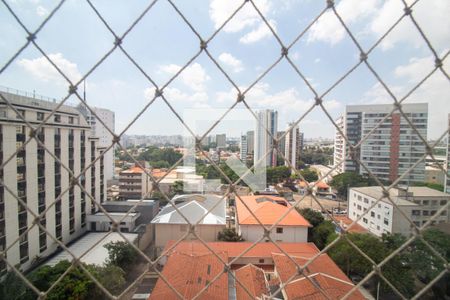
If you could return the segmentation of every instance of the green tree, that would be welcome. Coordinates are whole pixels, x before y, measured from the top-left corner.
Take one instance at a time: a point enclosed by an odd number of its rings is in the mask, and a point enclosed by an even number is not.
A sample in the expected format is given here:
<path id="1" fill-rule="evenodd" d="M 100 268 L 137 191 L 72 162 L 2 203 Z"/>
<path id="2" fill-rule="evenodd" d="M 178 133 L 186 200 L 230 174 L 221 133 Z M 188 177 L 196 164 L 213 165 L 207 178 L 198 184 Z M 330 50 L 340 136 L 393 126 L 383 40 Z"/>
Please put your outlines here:
<path id="1" fill-rule="evenodd" d="M 354 187 L 369 186 L 378 185 L 373 179 L 369 177 L 363 176 L 354 172 L 345 172 L 338 175 L 334 176 L 330 184 L 334 188 L 337 190 L 337 194 L 343 198 L 347 198 L 347 192 L 348 188 Z"/>
<path id="2" fill-rule="evenodd" d="M 238 242 L 243 241 L 243 238 L 238 234 L 234 228 L 225 228 L 220 232 L 218 234 L 218 240 L 221 241 Z"/>
<path id="3" fill-rule="evenodd" d="M 311 241 L 321 250 L 326 246 L 327 242 L 329 236 L 335 232 L 335 228 L 334 224 L 330 221 L 326 220 L 321 223 L 312 229 L 312 234 Z"/>
<path id="4" fill-rule="evenodd" d="M 286 166 L 278 166 L 276 167 L 268 167 L 266 173 L 266 179 L 268 184 L 274 185 L 279 183 L 291 177 L 291 170 Z"/>
<path id="5" fill-rule="evenodd" d="M 150 161 L 149 164 L 154 168 L 169 168 L 171 167 L 170 163 L 166 161 L 161 160 L 159 161 Z"/>
<path id="6" fill-rule="evenodd" d="M 92 275 L 111 293 L 114 295 L 118 295 L 122 292 L 124 288 L 126 283 L 125 276 L 125 272 L 119 266 L 108 264 L 104 266 L 92 265 L 88 265 L 87 268 Z M 102 299 L 107 297 L 100 289 L 96 288 L 92 290 L 90 295 L 91 299 Z"/>
<path id="7" fill-rule="evenodd" d="M 314 227 L 315 227 L 321 224 L 324 220 L 322 213 L 309 208 L 305 208 L 301 209 L 297 208 L 298 212 Z"/>
<path id="8" fill-rule="evenodd" d="M 307 182 L 313 182 L 318 180 L 319 179 L 316 171 L 312 169 L 308 168 L 305 169 L 300 171 L 300 173 Z"/>
<path id="9" fill-rule="evenodd" d="M 136 249 L 129 244 L 129 242 L 123 241 L 119 241 L 115 242 L 111 242 L 103 246 L 108 250 L 108 264 L 112 264 L 117 266 L 121 268 L 126 272 L 130 270 L 136 262 L 138 258 L 138 253 Z"/>
<path id="10" fill-rule="evenodd" d="M 179 180 L 177 180 L 177 182 L 176 180 L 172 186 L 172 189 L 173 193 L 178 194 L 183 193 L 184 189 L 184 182 Z"/>

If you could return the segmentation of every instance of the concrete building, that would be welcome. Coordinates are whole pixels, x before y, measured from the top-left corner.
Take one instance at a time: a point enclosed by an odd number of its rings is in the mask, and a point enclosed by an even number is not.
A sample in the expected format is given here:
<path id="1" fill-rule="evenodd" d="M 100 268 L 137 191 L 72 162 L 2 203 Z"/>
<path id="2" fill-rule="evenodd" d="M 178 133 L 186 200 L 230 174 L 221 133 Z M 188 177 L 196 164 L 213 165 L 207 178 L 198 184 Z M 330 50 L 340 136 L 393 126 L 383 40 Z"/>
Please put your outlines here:
<path id="1" fill-rule="evenodd" d="M 247 131 L 247 155 L 250 154 L 252 154 L 253 156 L 254 150 L 254 131 Z"/>
<path id="2" fill-rule="evenodd" d="M 247 143 L 247 135 L 241 135 L 240 146 L 240 157 L 241 161 L 245 163 L 247 159 L 248 146 Z"/>
<path id="3" fill-rule="evenodd" d="M 398 233 L 408 235 L 411 233 L 411 225 L 403 215 L 400 210 L 413 221 L 416 226 L 422 226 L 444 206 L 450 201 L 450 195 L 427 187 L 409 187 L 406 189 L 395 188 L 390 190 L 390 198 L 401 210 L 397 209 L 387 198 L 382 198 L 380 202 L 365 215 L 358 223 L 375 235 L 380 236 L 384 233 Z M 367 187 L 351 188 L 348 197 L 348 217 L 355 221 L 362 213 L 367 211 L 371 205 L 383 196 L 381 187 Z M 449 209 L 442 212 L 431 224 L 449 223 Z"/>
<path id="4" fill-rule="evenodd" d="M 91 109 L 95 112 L 96 116 L 89 111 L 86 107 L 80 104 L 77 108 L 83 115 L 92 129 L 93 136 L 99 139 L 98 142 L 98 146 L 106 149 L 111 145 L 113 141 L 113 137 L 105 126 L 106 125 L 114 134 L 115 130 L 115 113 L 112 111 L 107 109 L 94 107 L 91 106 Z M 115 166 L 114 159 L 114 147 L 113 147 L 103 153 L 104 157 L 105 173 L 105 179 L 109 180 L 113 179 Z M 96 118 L 98 117 L 101 121 L 101 122 Z M 104 124 L 103 126 L 102 121 Z"/>
<path id="5" fill-rule="evenodd" d="M 151 223 L 152 219 L 159 213 L 159 201 L 151 200 L 138 200 L 132 199 L 124 201 L 109 201 L 104 203 L 103 207 L 115 221 L 120 222 L 118 229 L 122 232 L 139 234 L 136 243 L 140 249 L 145 249 L 149 246 L 154 243 L 155 232 L 154 227 Z M 98 212 L 95 214 L 87 216 L 88 227 L 89 231 L 99 232 L 104 231 L 109 231 L 112 225 L 110 219 L 102 212 Z M 130 210 L 130 214 L 126 215 Z"/>
<path id="6" fill-rule="evenodd" d="M 429 183 L 435 184 L 439 184 L 445 186 L 445 174 L 439 167 L 431 166 L 426 166 L 425 169 L 425 178 L 424 182 Z"/>
<path id="7" fill-rule="evenodd" d="M 261 223 L 266 226 L 270 226 L 276 223 L 279 218 L 283 217 L 280 221 L 271 235 L 273 239 L 279 242 L 306 242 L 308 235 L 308 229 L 311 225 L 295 209 L 290 211 L 284 216 L 291 205 L 282 197 L 263 195 L 258 196 L 246 196 L 236 197 L 236 216 L 235 216 L 237 232 L 247 241 L 254 242 L 258 241 L 264 234 L 264 230 L 260 224 Z M 257 221 L 249 211 L 249 208 L 259 221 Z"/>
<path id="8" fill-rule="evenodd" d="M 291 130 L 288 131 L 285 137 L 285 141 L 284 154 L 294 168 L 298 168 L 303 146 L 303 133 L 301 133 L 298 126 L 294 126 Z M 294 124 L 292 123 L 288 124 L 289 128 Z M 288 166 L 287 162 L 285 162 L 285 165 Z"/>
<path id="9" fill-rule="evenodd" d="M 276 152 L 277 151 L 273 151 L 273 138 L 277 138 L 278 122 L 278 115 L 277 111 L 271 110 L 265 110 L 257 112 L 257 119 L 255 131 L 254 142 L 254 164 L 257 164 L 259 160 L 265 157 L 266 159 L 259 163 L 263 166 L 276 166 L 277 161 Z M 267 156 L 265 156 L 267 152 Z"/>
<path id="10" fill-rule="evenodd" d="M 119 199 L 141 199 L 147 197 L 151 190 L 152 184 L 150 177 L 140 166 L 137 165 L 126 170 L 120 172 L 119 177 Z M 146 167 L 147 172 L 151 172 L 147 167 L 146 163 L 144 161 L 140 164 Z"/>
<path id="11" fill-rule="evenodd" d="M 171 201 L 175 204 L 178 209 L 187 219 L 192 224 L 200 223 L 196 227 L 196 232 L 204 241 L 217 241 L 218 233 L 226 227 L 226 201 L 220 196 L 209 194 L 202 195 L 198 194 L 187 194 L 185 195 L 175 196 Z M 155 242 L 156 254 L 159 255 L 169 240 L 177 240 L 184 236 L 189 229 L 188 222 L 175 210 L 171 204 L 167 204 L 152 221 L 155 226 L 156 237 Z M 211 207 L 214 207 L 211 212 L 204 216 Z M 191 234 L 186 239 L 196 239 Z"/>
<path id="12" fill-rule="evenodd" d="M 338 125 L 347 137 L 351 144 L 356 145 L 367 135 L 371 133 L 354 154 L 369 170 L 381 180 L 393 182 L 417 162 L 425 152 L 425 145 L 420 139 L 418 135 L 410 126 L 402 115 L 397 111 L 377 126 L 395 107 L 389 104 L 381 104 L 379 105 L 347 105 L 344 115 L 338 120 Z M 347 157 L 349 146 L 340 133 L 336 131 L 334 164 L 344 161 L 340 169 L 342 172 L 351 171 L 363 174 L 367 173 L 365 169 L 361 167 L 355 159 Z M 427 136 L 428 104 L 424 103 L 402 105 L 402 110 L 425 140 Z M 423 182 L 425 178 L 425 162 L 422 161 L 410 172 L 404 178 L 400 183 Z"/>
<path id="13" fill-rule="evenodd" d="M 92 136 L 90 126 L 80 112 L 72 106 L 63 105 L 47 120 L 50 113 L 57 107 L 58 103 L 1 91 L 2 96 L 6 98 L 19 113 L 21 117 L 0 98 L 0 163 L 8 161 L 0 173 L 4 186 L 0 185 L 0 251 L 12 245 L 5 255 L 12 265 L 18 264 L 22 270 L 28 269 L 38 258 L 50 255 L 57 249 L 57 244 L 40 228 L 36 226 L 26 233 L 27 228 L 31 227 L 34 221 L 33 216 L 16 200 L 15 195 L 26 202 L 29 209 L 39 214 L 48 209 L 40 222 L 53 236 L 65 243 L 77 238 L 87 230 L 86 216 L 96 212 L 97 208 L 91 200 L 91 196 L 97 202 L 106 202 L 106 183 L 104 171 L 104 157 L 99 158 L 94 165 L 88 168 L 78 181 L 80 185 L 71 186 L 71 176 L 67 168 L 77 176 L 105 150 L 98 146 L 98 138 Z M 22 117 L 32 126 L 37 126 L 46 120 L 35 135 L 45 148 L 34 139 L 27 142 L 33 133 L 25 124 Z M 52 152 L 62 163 L 65 167 L 55 160 L 48 151 Z M 7 269 L 3 260 L 0 264 L 0 271 Z M 19 243 L 14 241 L 20 236 Z"/>
<path id="14" fill-rule="evenodd" d="M 217 149 L 225 149 L 227 147 L 226 140 L 226 134 L 217 134 L 216 137 L 216 145 Z"/>

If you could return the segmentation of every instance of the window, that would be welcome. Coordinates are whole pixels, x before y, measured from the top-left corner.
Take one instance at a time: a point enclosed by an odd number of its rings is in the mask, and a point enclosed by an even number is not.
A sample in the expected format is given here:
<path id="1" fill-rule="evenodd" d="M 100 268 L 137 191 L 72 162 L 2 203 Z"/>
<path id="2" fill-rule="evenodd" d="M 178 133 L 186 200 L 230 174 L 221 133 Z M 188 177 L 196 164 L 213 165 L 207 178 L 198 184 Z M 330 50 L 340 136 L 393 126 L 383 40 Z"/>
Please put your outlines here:
<path id="1" fill-rule="evenodd" d="M 367 224 L 368 222 L 369 221 L 365 218 L 363 218 L 363 222 Z"/>
<path id="2" fill-rule="evenodd" d="M 440 203 L 441 207 L 442 206 L 447 204 L 447 200 L 441 200 Z"/>
<path id="3" fill-rule="evenodd" d="M 420 216 L 420 210 L 412 210 L 412 215 L 415 216 Z"/>
<path id="4" fill-rule="evenodd" d="M 436 214 L 436 210 L 432 210 L 430 213 L 431 217 L 432 216 Z"/>
<path id="5" fill-rule="evenodd" d="M 359 194 L 358 199 L 360 202 L 362 199 L 362 198 Z"/>
<path id="6" fill-rule="evenodd" d="M 361 210 L 361 206 L 359 205 L 357 205 L 357 209 L 360 210 Z"/>
<path id="7" fill-rule="evenodd" d="M 44 119 L 44 113 L 40 112 L 37 112 L 37 120 L 39 121 L 43 121 Z"/>
<path id="8" fill-rule="evenodd" d="M 379 213 L 377 216 L 377 219 L 380 219 L 381 217 L 381 215 Z"/>
<path id="9" fill-rule="evenodd" d="M 57 114 L 55 114 L 54 117 L 54 122 L 59 122 L 57 123 L 61 122 L 61 115 Z"/>
<path id="10" fill-rule="evenodd" d="M 210 275 L 211 271 L 211 266 L 209 263 L 207 266 L 207 274 Z"/>
<path id="11" fill-rule="evenodd" d="M 74 124 L 74 117 L 69 116 L 71 117 L 68 118 L 69 124 Z"/>
<path id="12" fill-rule="evenodd" d="M 436 206 L 438 202 L 436 201 L 438 200 L 432 200 L 431 203 L 431 205 Z"/>
<path id="13" fill-rule="evenodd" d="M 282 234 L 283 232 L 283 228 L 279 227 L 276 228 L 276 233 Z"/>
<path id="14" fill-rule="evenodd" d="M 446 212 L 445 210 L 441 212 L 441 216 L 446 216 L 447 214 L 447 210 Z"/>
<path id="15" fill-rule="evenodd" d="M 369 200 L 366 198 L 364 198 L 364 203 L 369 203 Z"/>
<path id="16" fill-rule="evenodd" d="M 429 216 L 429 211 L 428 210 L 424 210 L 422 213 L 423 216 Z"/>
<path id="17" fill-rule="evenodd" d="M 16 116 L 17 119 L 20 119 L 25 118 L 25 110 L 20 109 L 16 110 L 18 111 L 18 114 Z"/>
<path id="18" fill-rule="evenodd" d="M 386 218 L 384 218 L 384 223 L 385 225 L 389 225 L 389 220 Z"/>
<path id="19" fill-rule="evenodd" d="M 423 205 L 429 205 L 429 200 L 423 200 Z"/>
<path id="20" fill-rule="evenodd" d="M 371 217 L 375 217 L 375 212 L 371 211 Z"/>
<path id="21" fill-rule="evenodd" d="M 264 259 L 259 259 L 259 263 L 264 263 Z"/>

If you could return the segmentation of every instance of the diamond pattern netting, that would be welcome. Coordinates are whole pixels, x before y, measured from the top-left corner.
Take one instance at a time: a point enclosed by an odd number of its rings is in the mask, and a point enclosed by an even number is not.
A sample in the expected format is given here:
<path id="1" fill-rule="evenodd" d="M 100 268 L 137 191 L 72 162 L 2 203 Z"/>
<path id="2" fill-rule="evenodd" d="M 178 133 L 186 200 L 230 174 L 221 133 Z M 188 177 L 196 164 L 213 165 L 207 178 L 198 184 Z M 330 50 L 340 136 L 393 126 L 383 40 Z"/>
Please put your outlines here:
<path id="1" fill-rule="evenodd" d="M 230 270 L 232 264 L 264 239 L 268 240 L 296 266 L 298 271 L 272 295 L 275 295 L 301 273 L 327 299 L 333 298 L 304 272 L 308 266 L 340 241 L 344 240 L 373 266 L 373 270 L 343 297 L 347 298 L 374 275 L 378 276 L 402 299 L 407 299 L 383 274 L 381 268 L 415 240 L 420 240 L 432 254 L 440 260 L 445 268 L 441 273 L 422 288 L 412 299 L 418 299 L 443 276 L 448 273 L 448 261 L 422 237 L 422 233 L 441 212 L 448 209 L 449 204 L 445 205 L 424 225 L 418 228 L 403 211 L 399 210 L 414 229 L 414 234 L 399 247 L 378 263 L 361 250 L 347 235 L 348 230 L 384 198 L 397 208 L 397 204 L 390 198 L 389 191 L 430 154 L 435 161 L 432 151 L 437 144 L 448 135 L 448 128 L 435 143 L 431 144 L 422 136 L 402 108 L 404 101 L 428 80 L 434 73 L 439 72 L 450 82 L 450 78 L 443 65 L 450 52 L 439 55 L 415 18 L 413 10 L 418 0 L 409 5 L 403 0 L 403 13 L 373 45 L 365 51 L 337 10 L 332 0 L 325 1 L 325 6 L 291 42 L 286 44 L 282 40 L 253 0 L 243 1 L 217 29 L 208 38 L 202 37 L 183 12 L 172 0 L 159 0 L 168 2 L 173 9 L 173 13 L 180 18 L 198 39 L 200 49 L 164 84 L 158 85 L 155 81 L 126 49 L 126 37 L 154 6 L 158 0 L 151 1 L 139 15 L 121 35 L 115 32 L 91 0 L 87 0 L 89 7 L 110 33 L 113 39 L 111 48 L 76 82 L 72 82 L 68 77 L 40 46 L 36 39 L 42 29 L 54 15 L 58 14 L 65 1 L 60 1 L 39 26 L 33 31 L 26 27 L 23 21 L 5 0 L 2 0 L 4 7 L 25 32 L 26 41 L 0 69 L 0 76 L 25 49 L 33 47 L 51 64 L 68 85 L 68 93 L 46 118 L 39 125 L 34 126 L 27 122 L 4 95 L 0 94 L 1 100 L 19 115 L 30 133 L 26 141 L 9 157 L 2 161 L 1 170 L 33 139 L 39 145 L 70 174 L 71 183 L 40 215 L 35 212 L 0 179 L 0 183 L 28 212 L 33 219 L 33 224 L 12 243 L 0 253 L 0 257 L 19 278 L 42 299 L 75 267 L 80 267 L 93 282 L 111 299 L 121 298 L 136 286 L 144 276 L 148 270 L 153 270 L 179 298 L 184 298 L 171 284 L 169 280 L 155 267 L 162 257 L 190 235 L 198 239 L 224 266 L 223 273 L 229 273 L 251 298 L 251 293 L 245 285 L 240 282 Z M 112 295 L 90 272 L 79 260 L 95 246 L 94 245 L 77 258 L 65 244 L 52 235 L 40 221 L 52 206 L 75 185 L 109 218 L 113 225 L 109 233 L 116 232 L 126 240 L 125 236 L 117 229 L 119 224 L 141 203 L 142 199 L 131 208 L 121 220 L 115 221 L 96 199 L 80 183 L 80 178 L 99 161 L 100 156 L 86 166 L 79 174 L 75 174 L 35 135 L 70 97 L 74 97 L 88 109 L 107 129 L 113 138 L 113 142 L 106 150 L 116 147 L 125 150 L 120 142 L 122 135 L 158 100 L 163 102 L 195 140 L 195 149 L 202 153 L 214 168 L 230 186 L 223 196 L 203 217 L 204 218 L 218 205 L 231 196 L 241 199 L 235 189 L 244 176 L 252 171 L 253 167 L 234 183 L 202 148 L 202 140 L 241 102 L 257 121 L 256 113 L 247 102 L 246 96 L 257 84 L 279 64 L 282 60 L 286 60 L 294 72 L 309 89 L 315 101 L 291 126 L 281 137 L 272 136 L 268 128 L 263 128 L 273 141 L 273 151 L 277 151 L 278 142 L 285 137 L 288 131 L 296 126 L 312 111 L 317 109 L 322 111 L 350 146 L 347 158 L 353 158 L 383 190 L 383 195 L 365 212 L 346 229 L 342 228 L 340 236 L 302 266 L 272 239 L 271 232 L 286 215 L 305 199 L 306 195 L 296 201 L 294 205 L 270 227 L 264 226 L 243 200 L 242 202 L 246 208 L 264 230 L 264 235 L 231 262 L 224 261 L 196 232 L 195 228 L 202 220 L 192 225 L 188 219 L 170 200 L 167 194 L 159 188 L 159 184 L 167 175 L 157 178 L 143 168 L 156 188 L 189 225 L 189 229 L 184 236 L 153 260 L 135 245 L 130 243 L 147 264 L 146 270 L 141 274 L 119 295 Z M 155 89 L 155 94 L 119 134 L 115 134 L 102 120 L 77 91 L 80 84 L 85 80 L 115 51 L 120 51 L 139 72 Z M 270 31 L 280 48 L 280 54 L 246 89 L 242 89 L 225 70 L 208 49 L 208 45 L 214 42 L 214 37 L 246 6 L 251 6 Z M 237 99 L 226 111 L 202 136 L 198 138 L 163 92 L 203 52 L 235 90 Z M 360 60 L 346 71 L 322 93 L 316 90 L 311 82 L 289 56 L 289 51 L 327 11 L 333 13 L 360 54 Z M 356 144 L 352 145 L 323 104 L 325 97 L 357 69 L 365 66 L 390 97 L 394 106 L 393 110 Z M 397 97 L 376 70 L 375 66 L 369 62 L 370 55 L 402 20 L 410 19 L 435 59 L 434 68 L 419 81 L 402 97 Z M 372 133 L 395 112 L 399 112 L 412 129 L 426 146 L 426 153 L 411 167 L 394 182 L 387 187 L 353 154 Z M 6 258 L 5 253 L 36 225 L 42 230 L 56 243 L 73 257 L 72 265 L 47 291 L 40 291 Z M 302 175 L 282 152 L 278 152 L 292 171 L 304 180 Z M 203 288 L 194 299 L 199 298 L 222 274 L 221 272 Z M 339 224 L 314 195 L 310 194 L 313 199 L 332 220 Z M 344 162 L 342 160 L 316 182 L 327 177 Z M 169 170 L 173 170 L 183 162 L 183 156 Z M 144 167 L 126 151 L 131 161 L 142 167 Z M 264 161 L 269 152 L 259 160 Z M 440 170 L 445 173 L 445 169 L 441 165 Z"/>

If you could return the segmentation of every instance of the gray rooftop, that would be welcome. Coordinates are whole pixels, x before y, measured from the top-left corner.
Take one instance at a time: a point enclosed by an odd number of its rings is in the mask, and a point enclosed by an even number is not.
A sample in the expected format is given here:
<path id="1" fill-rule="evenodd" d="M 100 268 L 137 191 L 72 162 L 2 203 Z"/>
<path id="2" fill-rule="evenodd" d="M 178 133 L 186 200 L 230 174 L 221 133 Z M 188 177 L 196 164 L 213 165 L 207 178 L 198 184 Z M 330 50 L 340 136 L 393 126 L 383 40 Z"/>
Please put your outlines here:
<path id="1" fill-rule="evenodd" d="M 226 225 L 226 201 L 220 196 L 208 194 L 206 195 L 194 194 L 192 195 L 183 195 L 174 197 L 171 201 L 172 201 L 181 213 L 188 219 L 190 223 L 195 224 L 200 220 L 202 221 L 198 224 Z M 153 220 L 152 223 L 167 224 L 187 224 L 186 220 L 179 214 L 171 204 L 167 204 Z M 201 220 L 201 219 L 211 208 L 212 210 Z"/>

